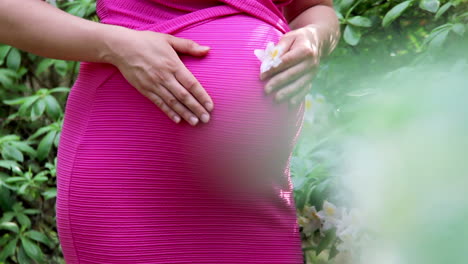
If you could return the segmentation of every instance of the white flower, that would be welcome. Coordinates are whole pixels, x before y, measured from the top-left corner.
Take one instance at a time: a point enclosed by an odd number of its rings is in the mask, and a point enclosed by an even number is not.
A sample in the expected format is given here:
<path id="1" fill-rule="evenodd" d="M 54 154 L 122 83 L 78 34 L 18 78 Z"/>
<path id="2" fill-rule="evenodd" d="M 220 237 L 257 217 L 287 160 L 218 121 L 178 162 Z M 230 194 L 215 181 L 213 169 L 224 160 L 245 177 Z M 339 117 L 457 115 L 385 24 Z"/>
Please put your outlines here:
<path id="1" fill-rule="evenodd" d="M 260 71 L 262 73 L 267 71 L 273 67 L 277 67 L 282 61 L 280 58 L 283 53 L 283 47 L 279 46 L 275 46 L 274 42 L 269 42 L 265 50 L 260 49 L 256 49 L 255 48 L 254 53 L 261 62 L 262 62 Z"/>
<path id="2" fill-rule="evenodd" d="M 331 203 L 327 201 L 324 201 L 323 208 L 322 210 L 317 213 L 317 215 L 321 220 L 323 224 L 321 231 L 326 231 L 335 227 L 336 227 L 339 221 L 339 217 L 340 217 L 339 211 L 337 207 Z"/>
<path id="3" fill-rule="evenodd" d="M 354 253 L 355 248 L 354 245 L 356 241 L 350 237 L 343 238 L 341 238 L 341 242 L 336 246 L 337 250 L 341 252 L 345 252 Z"/>
<path id="4" fill-rule="evenodd" d="M 349 211 L 343 211 L 341 220 L 337 223 L 337 229 L 336 233 L 338 237 L 342 240 L 353 239 L 351 240 L 356 240 L 358 237 L 361 222 L 359 218 L 359 214 L 356 209 L 353 209 Z"/>
<path id="5" fill-rule="evenodd" d="M 300 224 L 303 228 L 303 233 L 309 236 L 321 227 L 321 221 L 317 214 L 317 212 L 315 206 L 309 207 L 311 206 L 305 206 L 303 212 L 302 211 L 303 216 L 300 216 L 298 220 L 299 226 Z"/>
<path id="6" fill-rule="evenodd" d="M 330 112 L 332 108 L 327 102 L 324 96 L 320 94 L 308 94 L 305 98 L 305 120 L 311 124 L 324 124 L 327 122 Z"/>

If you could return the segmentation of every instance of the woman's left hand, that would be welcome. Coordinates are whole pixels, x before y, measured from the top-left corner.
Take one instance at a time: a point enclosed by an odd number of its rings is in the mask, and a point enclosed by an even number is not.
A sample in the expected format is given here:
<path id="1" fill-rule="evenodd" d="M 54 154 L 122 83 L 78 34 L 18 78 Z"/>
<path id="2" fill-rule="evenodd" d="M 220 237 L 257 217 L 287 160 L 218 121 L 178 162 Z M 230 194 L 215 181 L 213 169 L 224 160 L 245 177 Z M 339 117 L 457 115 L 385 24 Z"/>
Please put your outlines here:
<path id="1" fill-rule="evenodd" d="M 276 90 L 275 100 L 279 103 L 288 100 L 293 104 L 300 103 L 310 91 L 312 87 L 312 81 L 317 71 L 320 60 L 320 41 L 317 27 L 311 25 L 299 29 L 293 30 L 283 35 L 277 45 L 283 47 L 284 52 L 281 58 L 282 62 L 276 67 L 270 69 L 259 76 L 261 80 L 268 80 L 265 86 L 265 93 L 270 94 Z"/>

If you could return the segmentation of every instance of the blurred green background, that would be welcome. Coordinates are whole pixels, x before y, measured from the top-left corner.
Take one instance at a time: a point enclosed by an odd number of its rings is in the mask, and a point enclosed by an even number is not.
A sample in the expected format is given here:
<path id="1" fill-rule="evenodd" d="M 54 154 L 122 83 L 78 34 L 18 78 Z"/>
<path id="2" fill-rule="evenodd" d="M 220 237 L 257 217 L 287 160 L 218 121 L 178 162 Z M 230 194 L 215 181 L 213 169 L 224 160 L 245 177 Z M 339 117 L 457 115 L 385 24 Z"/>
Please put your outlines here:
<path id="1" fill-rule="evenodd" d="M 464 0 L 379 0 L 334 0 L 335 6 L 342 28 L 342 39 L 334 53 L 322 61 L 320 70 L 313 83 L 313 90 L 306 100 L 306 114 L 303 131 L 292 161 L 292 173 L 296 203 L 306 263 L 467 263 L 468 205 L 464 189 L 468 184 L 464 153 L 468 146 L 468 103 L 468 32 L 468 2 Z M 55 226 L 56 154 L 63 118 L 63 111 L 68 93 L 77 76 L 79 63 L 43 58 L 0 43 L 0 117 L 2 121 L 0 136 L 0 263 L 63 263 Z M 350 221 L 351 230 L 357 230 L 351 248 L 343 250 L 346 240 L 339 226 L 323 232 L 320 228 L 310 232 L 313 215 L 305 209 L 313 206 L 320 211 L 325 200 L 345 210 L 358 207 L 357 221 Z M 97 21 L 94 0 L 57 1 L 50 3 L 74 15 Z M 339 211 L 342 219 L 348 214 Z"/>

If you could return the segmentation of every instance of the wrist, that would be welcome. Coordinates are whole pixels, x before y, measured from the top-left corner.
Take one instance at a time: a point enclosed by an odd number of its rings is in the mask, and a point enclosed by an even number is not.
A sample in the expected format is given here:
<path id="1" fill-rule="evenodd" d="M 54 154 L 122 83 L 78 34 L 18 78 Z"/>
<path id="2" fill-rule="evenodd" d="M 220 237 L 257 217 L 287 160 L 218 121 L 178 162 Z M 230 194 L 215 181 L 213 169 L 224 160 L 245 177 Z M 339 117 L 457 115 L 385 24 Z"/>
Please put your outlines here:
<path id="1" fill-rule="evenodd" d="M 338 42 L 339 38 L 339 29 L 337 29 L 333 26 L 330 26 L 321 24 L 310 24 L 305 27 L 314 34 L 310 34 L 312 43 L 316 43 L 319 47 L 320 53 L 323 57 L 330 55 L 335 48 Z"/>
<path id="2" fill-rule="evenodd" d="M 318 48 L 318 52 L 320 57 L 326 56 L 327 55 L 331 52 L 330 48 L 331 44 L 330 42 L 331 36 L 331 30 L 325 26 L 324 25 L 316 24 L 310 24 L 304 27 L 305 28 L 303 29 L 307 31 L 307 36 L 311 44 Z"/>
<path id="3" fill-rule="evenodd" d="M 122 47 L 124 40 L 122 37 L 124 35 L 124 31 L 129 30 L 129 29 L 123 27 L 112 25 L 108 25 L 102 24 L 103 26 L 99 35 L 98 40 L 99 46 L 97 54 L 98 60 L 100 62 L 107 63 L 115 65 L 121 60 L 120 58 L 121 54 L 118 51 L 120 46 Z"/>

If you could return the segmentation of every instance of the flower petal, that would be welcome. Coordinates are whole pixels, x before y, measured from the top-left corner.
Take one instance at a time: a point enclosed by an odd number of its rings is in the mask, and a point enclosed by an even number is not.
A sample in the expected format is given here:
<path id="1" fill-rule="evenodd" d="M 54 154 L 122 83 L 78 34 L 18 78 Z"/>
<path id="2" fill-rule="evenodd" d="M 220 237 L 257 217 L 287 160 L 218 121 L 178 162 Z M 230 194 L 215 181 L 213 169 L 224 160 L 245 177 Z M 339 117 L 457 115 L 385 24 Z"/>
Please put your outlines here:
<path id="1" fill-rule="evenodd" d="M 259 49 L 255 49 L 254 52 L 254 53 L 259 60 L 262 61 L 265 59 L 266 52 L 263 50 Z"/>
<path id="2" fill-rule="evenodd" d="M 268 42 L 266 49 L 266 51 L 269 51 L 275 48 L 275 44 L 272 42 Z"/>
<path id="3" fill-rule="evenodd" d="M 262 63 L 261 68 L 261 73 L 263 73 L 271 69 L 272 65 L 271 65 L 270 61 L 264 61 L 264 63 Z"/>
<path id="4" fill-rule="evenodd" d="M 278 51 L 278 56 L 281 56 L 282 55 L 284 51 L 284 47 L 282 46 L 277 46 L 276 48 Z"/>
<path id="5" fill-rule="evenodd" d="M 276 67 L 281 64 L 282 60 L 280 60 L 279 58 L 272 61 L 272 66 L 275 67 Z"/>

